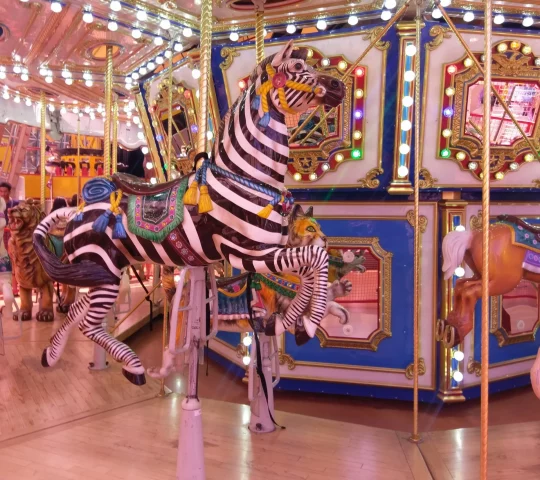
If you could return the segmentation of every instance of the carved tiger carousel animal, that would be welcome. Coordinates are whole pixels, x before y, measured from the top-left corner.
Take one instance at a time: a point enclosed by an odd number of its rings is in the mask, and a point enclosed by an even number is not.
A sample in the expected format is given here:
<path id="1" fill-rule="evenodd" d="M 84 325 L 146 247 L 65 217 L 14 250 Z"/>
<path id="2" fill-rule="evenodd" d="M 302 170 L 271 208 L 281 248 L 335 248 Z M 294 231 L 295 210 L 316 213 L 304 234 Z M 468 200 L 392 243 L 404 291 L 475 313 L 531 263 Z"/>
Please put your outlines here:
<path id="1" fill-rule="evenodd" d="M 8 211 L 8 223 L 11 233 L 8 249 L 16 279 L 19 285 L 21 304 L 20 312 L 13 315 L 14 320 L 18 320 L 18 315 L 21 315 L 21 320 L 26 321 L 32 319 L 32 289 L 39 289 L 41 296 L 40 307 L 35 319 L 42 322 L 50 322 L 54 320 L 53 303 L 54 290 L 53 283 L 44 270 L 34 249 L 32 241 L 32 236 L 36 227 L 44 217 L 39 201 L 31 199 L 22 202 Z M 75 299 L 75 289 L 67 289 L 62 309 L 66 311 Z M 49 244 L 51 251 L 55 251 L 54 245 L 50 237 Z"/>

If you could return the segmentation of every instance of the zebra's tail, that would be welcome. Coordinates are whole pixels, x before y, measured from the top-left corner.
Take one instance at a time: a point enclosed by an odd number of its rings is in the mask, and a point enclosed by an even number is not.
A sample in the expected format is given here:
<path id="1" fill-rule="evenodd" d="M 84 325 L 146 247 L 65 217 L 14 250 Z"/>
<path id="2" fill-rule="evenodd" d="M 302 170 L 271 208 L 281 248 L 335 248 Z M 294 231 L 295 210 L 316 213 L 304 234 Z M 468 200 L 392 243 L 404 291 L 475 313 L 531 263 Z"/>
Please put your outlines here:
<path id="1" fill-rule="evenodd" d="M 36 228 L 33 235 L 33 244 L 37 255 L 44 269 L 51 279 L 58 282 L 78 287 L 91 287 L 109 284 L 113 284 L 118 282 L 118 278 L 108 270 L 95 262 L 89 261 L 85 261 L 79 264 L 64 264 L 60 260 L 46 245 L 46 241 L 48 233 L 53 223 L 60 218 L 66 218 L 71 219 L 76 212 L 76 208 L 63 208 L 55 211 L 48 215 Z"/>

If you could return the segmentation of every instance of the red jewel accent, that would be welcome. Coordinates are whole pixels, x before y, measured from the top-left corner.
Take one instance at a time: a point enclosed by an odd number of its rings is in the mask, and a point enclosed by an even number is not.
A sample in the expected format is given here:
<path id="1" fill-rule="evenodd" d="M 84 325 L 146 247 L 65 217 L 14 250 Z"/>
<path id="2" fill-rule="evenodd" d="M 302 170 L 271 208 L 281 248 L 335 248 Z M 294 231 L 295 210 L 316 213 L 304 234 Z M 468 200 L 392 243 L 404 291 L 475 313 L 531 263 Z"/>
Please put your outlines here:
<path id="1" fill-rule="evenodd" d="M 275 88 L 282 88 L 285 86 L 287 79 L 285 74 L 281 72 L 275 74 L 272 80 L 272 83 Z"/>

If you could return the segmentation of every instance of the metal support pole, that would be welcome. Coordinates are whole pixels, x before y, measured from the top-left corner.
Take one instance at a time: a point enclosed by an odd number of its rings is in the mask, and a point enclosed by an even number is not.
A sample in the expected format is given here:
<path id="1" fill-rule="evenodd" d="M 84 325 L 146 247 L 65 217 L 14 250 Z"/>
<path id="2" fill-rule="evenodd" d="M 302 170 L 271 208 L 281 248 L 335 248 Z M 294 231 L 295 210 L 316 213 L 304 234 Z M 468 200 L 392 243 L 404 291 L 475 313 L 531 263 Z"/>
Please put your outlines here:
<path id="1" fill-rule="evenodd" d="M 45 92 L 41 90 L 40 99 L 40 106 L 41 110 L 40 115 L 41 122 L 40 139 L 40 200 L 42 211 L 45 212 L 45 200 L 46 178 L 46 109 L 46 99 Z"/>
<path id="2" fill-rule="evenodd" d="M 210 92 L 209 88 L 211 81 L 211 69 L 210 65 L 212 33 L 213 26 L 212 21 L 212 0 L 203 0 L 201 8 L 201 25 L 200 48 L 200 69 L 201 75 L 199 81 L 199 111 L 197 145 L 197 153 L 206 152 L 208 123 L 209 103 Z"/>
<path id="3" fill-rule="evenodd" d="M 106 46 L 106 60 L 105 83 L 105 112 L 104 135 L 104 176 L 110 175 L 111 171 L 111 146 L 110 141 L 111 133 L 112 103 L 113 64 L 113 53 L 112 46 Z"/>
<path id="4" fill-rule="evenodd" d="M 113 104 L 112 115 L 112 166 L 111 164 L 112 169 L 112 173 L 116 173 L 117 171 L 118 142 L 118 103 L 116 99 Z"/>

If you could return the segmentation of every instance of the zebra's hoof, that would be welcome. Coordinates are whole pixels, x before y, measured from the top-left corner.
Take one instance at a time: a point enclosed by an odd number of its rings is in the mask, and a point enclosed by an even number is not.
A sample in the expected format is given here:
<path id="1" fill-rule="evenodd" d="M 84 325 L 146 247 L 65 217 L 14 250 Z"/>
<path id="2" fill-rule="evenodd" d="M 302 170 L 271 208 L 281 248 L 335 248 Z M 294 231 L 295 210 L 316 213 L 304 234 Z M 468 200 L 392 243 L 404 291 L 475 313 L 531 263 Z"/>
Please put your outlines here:
<path id="1" fill-rule="evenodd" d="M 135 385 L 140 386 L 146 384 L 146 379 L 144 373 L 142 374 L 135 374 L 126 370 L 124 367 L 122 370 L 123 375 L 132 383 Z"/>
<path id="2" fill-rule="evenodd" d="M 43 351 L 41 359 L 41 365 L 46 368 L 50 366 L 47 359 L 47 349 L 46 347 Z"/>
<path id="3" fill-rule="evenodd" d="M 307 343 L 311 339 L 307 333 L 303 328 L 298 330 L 298 327 L 295 331 L 295 338 L 296 344 L 297 346 L 301 346 Z"/>
<path id="4" fill-rule="evenodd" d="M 318 325 L 313 322 L 305 315 L 303 315 L 302 318 L 304 328 L 310 338 L 312 338 L 315 336 L 318 326 Z"/>

